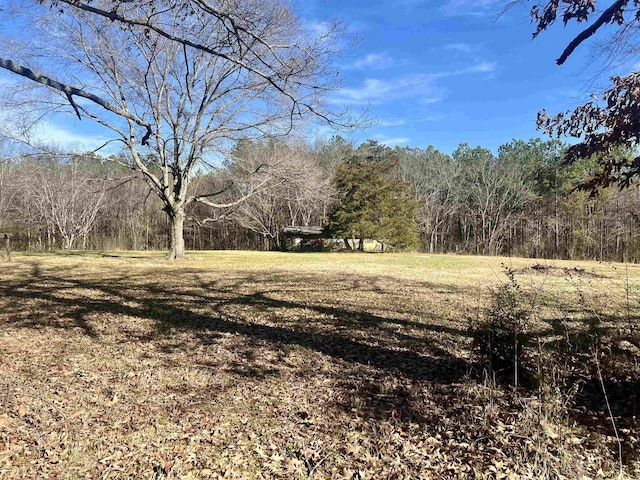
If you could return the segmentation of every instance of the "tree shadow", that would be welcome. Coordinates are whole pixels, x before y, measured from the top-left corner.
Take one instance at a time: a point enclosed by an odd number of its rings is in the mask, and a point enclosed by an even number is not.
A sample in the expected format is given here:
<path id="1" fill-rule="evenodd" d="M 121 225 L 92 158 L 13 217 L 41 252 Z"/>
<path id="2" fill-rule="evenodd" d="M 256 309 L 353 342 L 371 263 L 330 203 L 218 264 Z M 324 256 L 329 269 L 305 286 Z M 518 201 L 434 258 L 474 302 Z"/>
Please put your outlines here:
<path id="1" fill-rule="evenodd" d="M 156 342 L 163 361 L 170 362 L 172 353 L 188 351 L 193 345 L 212 346 L 231 336 L 239 338 L 234 346 L 236 358 L 218 361 L 214 358 L 194 359 L 194 364 L 237 378 L 264 381 L 283 374 L 288 352 L 300 349 L 312 361 L 326 355 L 336 367 L 327 375 L 337 393 L 330 406 L 342 412 L 376 420 L 391 420 L 402 423 L 429 424 L 439 421 L 421 398 L 420 385 L 427 383 L 453 390 L 475 365 L 468 359 L 455 355 L 443 337 L 460 344 L 469 340 L 470 332 L 434 315 L 423 314 L 419 320 L 406 314 L 412 310 L 407 306 L 381 314 L 371 306 L 393 294 L 384 285 L 394 279 L 330 279 L 315 275 L 302 275 L 292 279 L 288 274 L 275 272 L 218 274 L 212 279 L 197 268 L 159 269 L 156 274 L 151 267 L 146 273 L 94 278 L 87 273 L 46 269 L 35 262 L 30 275 L 14 280 L 0 280 L 0 321 L 15 328 L 79 330 L 94 342 L 105 341 L 100 325 L 103 313 L 146 320 L 153 326 L 147 331 L 121 329 L 118 341 L 147 343 Z M 633 434 L 637 431 L 638 381 L 612 380 L 605 383 L 615 418 Z M 592 376 L 576 397 L 576 405 L 588 414 L 573 417 L 581 424 L 611 435 L 605 420 L 593 426 L 593 414 L 606 415 L 602 397 L 598 397 L 599 382 Z M 595 335 L 605 335 L 601 325 L 595 323 L 571 334 L 571 345 L 585 355 L 589 353 Z M 330 304 L 331 299 L 347 297 L 350 291 L 376 295 L 371 305 Z M 428 292 L 456 292 L 450 285 L 407 280 L 405 287 Z M 567 334 L 560 319 L 549 320 L 549 327 L 540 336 L 553 338 Z M 551 352 L 562 351 L 560 340 L 549 340 L 545 345 Z M 315 375 L 313 364 L 299 367 L 298 376 Z M 261 361 L 260 356 L 265 349 L 274 355 L 271 363 Z M 636 453 L 627 448 L 624 453 L 630 458 Z M 450 392 L 441 396 L 444 401 L 452 396 Z M 331 288 L 331 295 L 326 295 L 325 288 Z"/>
<path id="2" fill-rule="evenodd" d="M 133 341 L 151 341 L 181 331 L 192 332 L 203 344 L 221 334 L 241 335 L 253 341 L 265 342 L 275 348 L 292 346 L 301 347 L 352 364 L 358 364 L 414 379 L 445 383 L 456 382 L 466 371 L 466 360 L 454 356 L 435 342 L 426 343 L 413 345 L 416 349 L 388 347 L 384 345 L 396 331 L 380 327 L 386 323 L 429 329 L 429 327 L 410 322 L 347 309 L 274 299 L 261 290 L 247 295 L 217 290 L 189 298 L 198 306 L 206 303 L 206 314 L 195 308 L 189 308 L 187 301 L 180 298 L 184 293 L 158 284 L 146 285 L 134 276 L 122 277 L 115 280 L 70 279 L 48 271 L 34 278 L 17 283 L 0 282 L 0 297 L 11 298 L 15 306 L 6 310 L 7 322 L 15 327 L 29 328 L 54 327 L 66 329 L 77 328 L 96 341 L 101 341 L 95 327 L 85 319 L 97 313 L 108 313 L 153 320 L 156 330 L 150 335 L 132 337 Z M 305 325 L 284 325 L 280 322 L 262 323 L 238 316 L 230 316 L 226 310 L 228 306 L 241 307 L 260 307 L 268 311 L 281 310 L 305 309 L 313 313 Z M 51 310 L 65 312 L 60 318 L 25 311 L 24 301 L 40 301 Z M 376 334 L 363 339 L 351 338 L 348 331 L 336 331 L 336 325 L 358 325 L 374 330 Z M 238 281 L 245 284 L 258 283 L 266 279 L 248 275 Z M 75 289 L 93 292 L 91 297 L 78 297 L 72 294 Z M 339 319 L 334 325 L 324 318 Z M 461 333 L 452 328 L 453 333 Z"/>
<path id="3" fill-rule="evenodd" d="M 100 258 L 143 259 L 166 258 L 166 254 L 162 254 L 157 252 L 153 252 L 148 254 L 140 254 L 124 251 L 118 252 L 98 250 L 26 250 L 18 253 L 27 258 L 36 258 L 40 257 L 45 258 L 57 257 L 62 258 L 72 258 L 76 257 L 81 258 Z"/>

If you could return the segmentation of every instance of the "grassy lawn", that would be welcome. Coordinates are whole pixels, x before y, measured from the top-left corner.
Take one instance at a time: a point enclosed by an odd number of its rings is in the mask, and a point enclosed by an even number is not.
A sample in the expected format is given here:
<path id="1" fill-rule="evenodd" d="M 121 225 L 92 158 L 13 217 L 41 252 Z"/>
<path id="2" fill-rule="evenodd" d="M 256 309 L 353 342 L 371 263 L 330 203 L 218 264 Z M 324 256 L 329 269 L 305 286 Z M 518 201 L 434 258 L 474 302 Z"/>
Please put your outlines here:
<path id="1" fill-rule="evenodd" d="M 613 477 L 617 472 L 618 442 L 609 417 L 609 407 L 615 419 L 625 468 L 632 476 L 640 445 L 639 398 L 640 266 L 590 262 L 548 261 L 486 257 L 388 254 L 305 254 L 228 251 L 192 253 L 184 261 L 167 262 L 161 253 L 131 252 L 16 254 L 12 262 L 0 262 L 0 478 L 343 478 L 347 479 L 462 478 L 578 478 Z M 513 389 L 487 380 L 481 360 L 473 352 L 469 324 L 485 317 L 494 289 L 506 281 L 505 267 L 512 269 L 532 308 L 532 329 L 540 339 L 528 364 L 531 370 L 550 374 L 552 388 Z M 558 358 L 554 349 L 573 354 L 547 368 L 546 358 Z M 554 268 L 532 269 L 538 262 Z"/>

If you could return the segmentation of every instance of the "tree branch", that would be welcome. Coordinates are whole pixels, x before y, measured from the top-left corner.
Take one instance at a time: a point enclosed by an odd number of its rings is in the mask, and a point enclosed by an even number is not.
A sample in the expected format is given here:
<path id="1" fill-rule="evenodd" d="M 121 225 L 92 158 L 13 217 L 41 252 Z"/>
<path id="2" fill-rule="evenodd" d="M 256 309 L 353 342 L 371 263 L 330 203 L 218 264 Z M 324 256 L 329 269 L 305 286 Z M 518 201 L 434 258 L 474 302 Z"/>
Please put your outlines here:
<path id="1" fill-rule="evenodd" d="M 142 144 L 146 145 L 152 132 L 151 127 L 149 123 L 130 113 L 121 109 L 96 95 L 76 87 L 64 84 L 39 73 L 29 68 L 16 64 L 8 59 L 0 58 L 0 67 L 38 83 L 42 84 L 59 91 L 65 95 L 79 118 L 81 117 L 78 105 L 74 101 L 73 96 L 85 98 L 109 111 L 134 122 L 138 125 L 146 128 L 146 132 L 142 140 Z"/>
<path id="2" fill-rule="evenodd" d="M 223 213 L 218 216 L 214 218 L 212 217 L 204 218 L 206 219 L 199 220 L 194 217 L 188 217 L 187 220 L 192 221 L 201 227 L 205 227 L 208 223 L 218 222 L 226 219 L 227 217 L 226 213 Z"/>
<path id="3" fill-rule="evenodd" d="M 221 209 L 234 207 L 242 203 L 251 197 L 263 190 L 264 188 L 270 180 L 269 176 L 259 184 L 251 189 L 247 194 L 236 200 L 226 203 L 219 203 L 211 202 L 205 198 L 212 195 L 202 196 L 195 196 L 190 199 L 187 203 L 196 202 L 215 208 L 221 208 Z"/>
<path id="4" fill-rule="evenodd" d="M 618 0 L 604 11 L 600 17 L 591 25 L 574 38 L 565 49 L 561 55 L 556 61 L 557 65 L 562 65 L 579 45 L 594 34 L 595 34 L 597 30 L 605 24 L 610 23 L 614 16 L 622 9 L 623 9 L 628 2 L 628 0 Z"/>
<path id="5" fill-rule="evenodd" d="M 150 16 L 146 19 L 137 19 L 126 16 L 118 12 L 117 5 L 110 11 L 87 4 L 77 0 L 59 0 L 59 1 L 79 10 L 97 15 L 115 22 L 153 32 L 171 41 L 203 52 L 230 62 L 259 77 L 292 103 L 291 111 L 305 109 L 309 113 L 325 121 L 329 124 L 339 127 L 352 128 L 361 123 L 365 123 L 361 117 L 354 122 L 348 121 L 342 122 L 337 119 L 342 115 L 329 115 L 316 108 L 312 103 L 305 101 L 303 96 L 298 96 L 286 87 L 291 83 L 289 76 L 286 72 L 266 71 L 251 65 L 243 60 L 242 56 L 231 56 L 197 41 L 190 40 L 184 36 L 174 34 L 150 21 Z M 274 52 L 275 47 L 270 45 L 258 35 L 245 28 L 239 28 L 234 22 L 233 27 L 249 35 L 271 52 L 277 63 L 283 65 L 283 60 Z M 197 0 L 193 1 L 204 11 L 214 16 L 224 24 L 224 21 L 232 17 L 211 7 L 208 3 Z M 318 85 L 310 85 L 303 82 L 297 82 L 296 86 L 309 88 L 315 90 L 332 90 L 332 88 L 323 88 Z M 294 45 L 278 45 L 277 49 L 290 49 Z M 298 49 L 304 52 L 307 57 L 311 55 L 307 50 L 295 45 Z M 258 56 L 257 60 L 267 67 L 271 66 Z"/>
<path id="6" fill-rule="evenodd" d="M 192 201 L 198 201 L 203 198 L 208 198 L 220 195 L 223 193 L 227 192 L 231 187 L 231 185 L 229 185 L 215 192 L 210 193 L 206 194 L 203 194 L 195 196 Z"/>

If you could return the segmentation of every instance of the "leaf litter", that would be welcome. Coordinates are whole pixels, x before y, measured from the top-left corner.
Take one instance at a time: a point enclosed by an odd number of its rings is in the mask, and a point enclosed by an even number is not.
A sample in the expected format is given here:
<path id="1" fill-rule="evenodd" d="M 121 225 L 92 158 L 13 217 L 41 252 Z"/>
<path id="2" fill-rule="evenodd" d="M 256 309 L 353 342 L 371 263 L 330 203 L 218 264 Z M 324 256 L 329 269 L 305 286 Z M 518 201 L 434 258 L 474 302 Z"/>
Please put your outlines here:
<path id="1" fill-rule="evenodd" d="M 59 258 L 39 258 L 39 276 L 33 277 L 33 261 L 26 256 L 15 270 L 0 276 L 0 479 L 43 478 L 261 478 L 340 479 L 539 478 L 544 471 L 552 478 L 595 478 L 608 476 L 616 469 L 613 441 L 597 430 L 577 425 L 522 429 L 534 423 L 535 399 L 515 399 L 509 390 L 473 379 L 466 324 L 488 298 L 487 290 L 476 285 L 434 285 L 393 273 L 383 276 L 324 267 L 314 275 L 291 267 L 222 268 L 192 260 L 167 266 L 151 260 L 131 262 L 88 259 L 67 269 Z"/>

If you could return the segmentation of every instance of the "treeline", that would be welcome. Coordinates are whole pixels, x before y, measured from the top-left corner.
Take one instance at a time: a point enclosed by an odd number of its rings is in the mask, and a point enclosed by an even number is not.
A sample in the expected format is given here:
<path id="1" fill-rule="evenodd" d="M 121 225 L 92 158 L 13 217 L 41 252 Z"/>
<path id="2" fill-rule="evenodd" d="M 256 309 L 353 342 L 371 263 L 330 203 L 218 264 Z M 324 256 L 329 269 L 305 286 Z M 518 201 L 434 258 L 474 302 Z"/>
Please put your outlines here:
<path id="1" fill-rule="evenodd" d="M 429 252 L 464 252 L 480 254 L 573 259 L 577 258 L 636 261 L 640 252 L 638 224 L 640 210 L 640 192 L 636 186 L 622 191 L 612 188 L 600 190 L 596 196 L 576 188 L 597 173 L 598 165 L 595 159 L 567 166 L 562 161 L 565 145 L 557 141 L 533 139 L 528 142 L 515 140 L 500 147 L 496 156 L 486 149 L 461 144 L 451 156 L 445 155 L 432 148 L 424 150 L 403 149 L 399 151 L 403 178 L 413 184 L 420 207 L 418 216 L 423 246 Z"/>
<path id="2" fill-rule="evenodd" d="M 286 225 L 329 225 L 343 235 L 363 236 L 369 231 L 384 235 L 381 224 L 403 229 L 404 243 L 408 237 L 407 228 L 415 230 L 416 246 L 423 251 L 437 253 L 454 252 L 493 255 L 635 261 L 640 260 L 640 190 L 635 186 L 622 191 L 612 188 L 601 190 L 597 197 L 573 189 L 598 170 L 596 161 L 565 166 L 561 160 L 565 146 L 557 141 L 515 140 L 500 147 L 496 156 L 488 149 L 461 144 L 451 156 L 430 147 L 426 149 L 399 147 L 392 149 L 370 140 L 357 147 L 338 137 L 312 145 L 279 141 L 258 142 L 246 140 L 238 143 L 225 160 L 209 159 L 210 169 L 198 172 L 191 187 L 215 197 L 216 209 L 195 204 L 189 208 L 185 228 L 186 249 L 280 249 L 283 245 L 282 231 Z M 10 233 L 13 248 L 25 250 L 71 249 L 110 249 L 159 250 L 168 249 L 169 224 L 161 202 L 139 175 L 126 168 L 117 157 L 105 158 L 94 155 L 45 155 L 27 155 L 0 161 L 0 233 Z M 336 225 L 344 218 L 354 218 L 353 210 L 366 207 L 370 219 L 359 218 L 359 224 L 371 229 L 377 212 L 411 212 L 404 226 L 390 220 L 380 222 L 376 231 Z M 383 188 L 370 185 L 372 207 L 367 205 L 366 194 L 353 206 L 355 185 L 364 193 L 367 181 L 390 178 Z M 380 197 L 379 191 L 396 187 L 400 193 Z"/>

